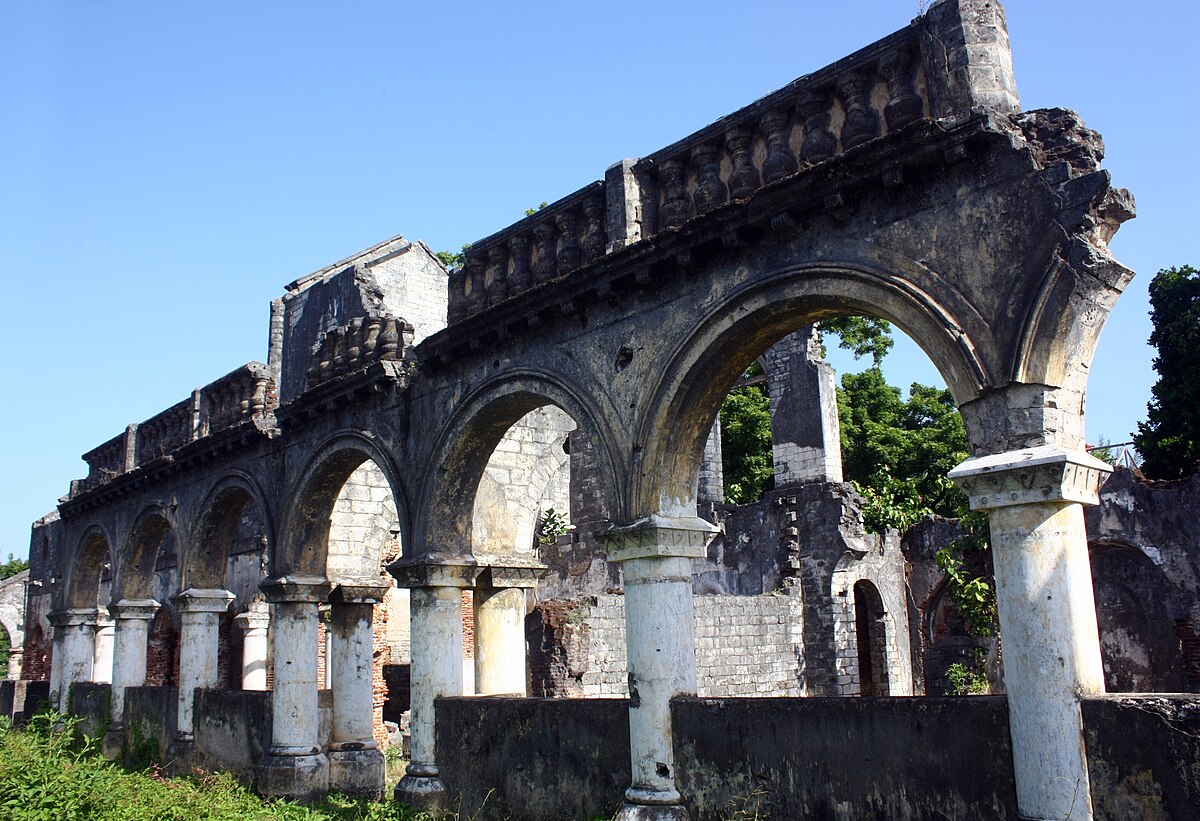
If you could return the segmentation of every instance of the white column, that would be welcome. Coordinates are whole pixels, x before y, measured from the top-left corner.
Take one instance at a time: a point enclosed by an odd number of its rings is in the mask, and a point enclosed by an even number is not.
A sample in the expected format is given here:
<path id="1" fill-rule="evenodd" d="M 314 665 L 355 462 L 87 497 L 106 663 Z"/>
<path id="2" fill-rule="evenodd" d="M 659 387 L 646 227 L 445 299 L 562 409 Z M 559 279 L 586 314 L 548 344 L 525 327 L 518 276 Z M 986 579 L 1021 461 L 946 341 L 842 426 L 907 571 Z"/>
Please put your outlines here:
<path id="1" fill-rule="evenodd" d="M 402 586 L 411 589 L 411 620 L 411 758 L 405 774 L 395 789 L 396 800 L 427 811 L 443 809 L 446 798 L 435 757 L 436 738 L 435 701 L 437 697 L 461 695 L 463 690 L 463 645 L 461 589 L 473 587 L 477 570 L 472 556 L 403 558 L 388 568 Z"/>
<path id="2" fill-rule="evenodd" d="M 225 590 L 189 588 L 172 599 L 180 615 L 181 627 L 179 638 L 180 658 L 176 740 L 187 742 L 193 739 L 193 713 L 195 689 L 215 687 L 218 678 L 219 628 L 220 615 L 226 612 L 235 595 Z"/>
<path id="3" fill-rule="evenodd" d="M 100 683 L 111 683 L 113 674 L 114 656 L 115 622 L 108 614 L 101 610 L 96 615 L 94 624 L 92 681 Z"/>
<path id="4" fill-rule="evenodd" d="M 319 735 L 318 678 L 318 605 L 329 597 L 330 584 L 323 578 L 286 576 L 265 581 L 260 586 L 272 606 L 271 623 L 274 663 L 274 685 L 272 697 L 272 717 L 273 739 L 269 755 L 259 770 L 259 790 L 268 796 L 306 801 L 318 798 L 329 790 L 329 761 L 321 751 Z"/>
<path id="5" fill-rule="evenodd" d="M 333 669 L 331 685 L 334 697 L 333 715 L 329 759 L 330 788 L 349 793 L 381 796 L 384 787 L 385 767 L 384 758 L 374 739 L 374 684 L 373 609 L 391 587 L 374 579 L 360 582 L 338 584 L 331 595 L 331 615 L 326 634 L 326 664 Z"/>
<path id="6" fill-rule="evenodd" d="M 627 662 L 630 697 L 629 710 L 632 782 L 617 818 L 626 821 L 681 821 L 689 817 L 676 786 L 670 701 L 676 695 L 696 693 L 691 559 L 706 557 L 707 546 L 717 531 L 714 525 L 696 517 L 678 518 L 653 516 L 629 527 L 614 528 L 603 535 L 610 561 L 621 562 L 625 591 Z"/>
<path id="7" fill-rule="evenodd" d="M 51 701 L 60 712 L 68 712 L 70 687 L 75 682 L 91 680 L 94 652 L 92 624 L 96 614 L 95 609 L 76 608 L 52 613 L 47 616 L 54 627 L 54 656 L 52 663 Z M 53 677 L 57 668 L 57 682 Z"/>
<path id="8" fill-rule="evenodd" d="M 502 557 L 489 562 L 479 575 L 474 594 L 474 632 L 475 642 L 474 665 L 475 693 L 481 695 L 508 694 L 526 695 L 527 676 L 525 628 L 526 602 L 526 589 L 536 588 L 538 579 L 545 570 L 545 565 L 534 561 L 523 562 L 517 557 Z"/>
<path id="9" fill-rule="evenodd" d="M 112 666 L 111 702 L 109 732 L 111 737 L 106 736 L 105 743 L 106 751 L 120 749 L 119 738 L 124 728 L 124 709 L 126 688 L 144 685 L 146 675 L 148 636 L 151 622 L 160 606 L 157 601 L 124 599 L 108 608 L 115 619 L 114 648 Z"/>
<path id="10" fill-rule="evenodd" d="M 243 690 L 265 691 L 267 687 L 268 631 L 270 620 L 268 605 L 264 602 L 252 602 L 245 612 L 235 617 L 234 621 L 243 632 L 242 668 L 241 681 Z"/>
<path id="11" fill-rule="evenodd" d="M 23 647 L 18 646 L 10 648 L 9 653 L 7 675 L 10 680 L 20 680 L 22 671 L 22 664 L 24 651 Z"/>
<path id="12" fill-rule="evenodd" d="M 1045 446 L 969 459 L 949 473 L 970 497 L 971 507 L 989 512 L 993 559 L 1019 813 L 1030 819 L 1092 819 L 1090 789 L 1079 698 L 1105 691 L 1082 505 L 1098 503 L 1098 487 L 1112 468 L 1089 455 Z"/>

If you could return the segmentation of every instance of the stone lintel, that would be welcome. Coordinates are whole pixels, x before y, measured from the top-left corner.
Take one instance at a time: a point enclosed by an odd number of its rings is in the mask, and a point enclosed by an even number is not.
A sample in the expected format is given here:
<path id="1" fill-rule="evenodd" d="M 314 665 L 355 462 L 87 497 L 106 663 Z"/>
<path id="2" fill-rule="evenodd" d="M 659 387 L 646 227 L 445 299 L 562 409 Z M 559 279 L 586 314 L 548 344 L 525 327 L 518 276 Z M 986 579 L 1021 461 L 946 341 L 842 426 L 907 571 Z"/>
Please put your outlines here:
<path id="1" fill-rule="evenodd" d="M 108 611 L 115 619 L 136 620 L 152 620 L 161 607 L 160 603 L 152 599 L 123 599 L 116 603 L 109 605 Z"/>
<path id="2" fill-rule="evenodd" d="M 719 531 L 718 527 L 699 517 L 671 517 L 655 514 L 630 525 L 613 527 L 599 534 L 598 538 L 607 551 L 609 561 L 620 562 L 640 558 L 663 558 L 670 557 L 693 558 L 706 558 L 708 545 Z"/>
<path id="3" fill-rule="evenodd" d="M 403 588 L 440 587 L 473 588 L 479 572 L 478 564 L 474 556 L 457 554 L 426 554 L 412 557 L 404 557 L 389 565 L 388 570 L 396 579 L 399 586 Z"/>
<path id="4" fill-rule="evenodd" d="M 1083 451 L 1068 451 L 1050 444 L 1020 450 L 969 458 L 950 471 L 948 475 L 969 497 L 971 509 L 986 510 L 1016 505 L 1059 502 L 1097 505 L 1100 485 L 1112 471 L 1111 466 Z"/>
<path id="5" fill-rule="evenodd" d="M 269 603 L 321 603 L 327 601 L 332 585 L 327 579 L 320 577 L 279 576 L 265 580 L 258 585 Z"/>
<path id="6" fill-rule="evenodd" d="M 495 589 L 516 588 L 536 588 L 539 580 L 546 572 L 548 566 L 532 557 L 520 556 L 489 556 L 487 557 L 477 557 L 482 566 L 476 581 L 478 587 Z"/>
<path id="7" fill-rule="evenodd" d="M 204 589 L 190 588 L 172 597 L 172 601 L 175 605 L 177 610 L 182 613 L 193 612 L 214 612 L 221 613 L 227 610 L 230 602 L 234 601 L 235 595 L 225 589 Z"/>
<path id="8" fill-rule="evenodd" d="M 331 604 L 368 604 L 372 605 L 382 602 L 387 592 L 391 587 L 386 581 L 379 579 L 357 579 L 338 582 L 328 597 Z"/>

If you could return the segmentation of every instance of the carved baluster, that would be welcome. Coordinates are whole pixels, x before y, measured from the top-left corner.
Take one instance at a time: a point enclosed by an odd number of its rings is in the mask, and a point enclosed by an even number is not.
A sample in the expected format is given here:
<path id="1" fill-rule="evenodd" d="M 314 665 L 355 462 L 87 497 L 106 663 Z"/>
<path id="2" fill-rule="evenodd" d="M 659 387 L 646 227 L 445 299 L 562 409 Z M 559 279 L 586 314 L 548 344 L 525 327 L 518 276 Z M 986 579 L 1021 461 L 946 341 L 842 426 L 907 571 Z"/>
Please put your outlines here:
<path id="1" fill-rule="evenodd" d="M 460 270 L 450 273 L 448 280 L 448 323 L 455 323 L 465 318 L 469 313 L 469 309 L 466 291 L 467 278 L 464 271 Z"/>
<path id="2" fill-rule="evenodd" d="M 604 225 L 604 201 L 598 196 L 588 197 L 583 206 L 585 226 L 582 247 L 584 261 L 591 261 L 604 254 L 607 241 Z"/>
<path id="3" fill-rule="evenodd" d="M 843 150 L 847 150 L 862 144 L 874 138 L 878 130 L 878 117 L 871 108 L 867 96 L 874 75 L 863 70 L 848 72 L 837 80 L 837 93 L 842 102 L 845 113 L 841 134 Z"/>
<path id="4" fill-rule="evenodd" d="M 347 368 L 347 351 L 346 338 L 340 327 L 330 332 L 334 348 L 333 357 L 333 372 L 336 377 L 345 373 Z"/>
<path id="5" fill-rule="evenodd" d="M 327 381 L 333 375 L 333 346 L 329 334 L 327 333 L 323 337 L 318 349 L 320 378 L 320 382 Z"/>
<path id="6" fill-rule="evenodd" d="M 267 378 L 257 378 L 254 383 L 254 387 L 250 404 L 251 415 L 260 416 L 266 411 Z"/>
<path id="7" fill-rule="evenodd" d="M 903 50 L 897 50 L 885 55 L 880 64 L 880 72 L 885 79 L 889 90 L 889 100 L 885 108 L 885 120 L 889 130 L 895 130 L 920 118 L 923 113 L 923 102 L 915 90 L 912 74 L 913 60 L 911 54 Z"/>
<path id="8" fill-rule="evenodd" d="M 508 297 L 510 292 L 507 277 L 507 249 L 501 245 L 497 245 L 488 250 L 489 267 L 485 286 L 489 305 L 495 305 Z"/>
<path id="9" fill-rule="evenodd" d="M 509 281 L 510 291 L 515 294 L 527 289 L 532 281 L 529 253 L 530 247 L 529 238 L 525 235 L 519 235 L 512 238 L 509 242 L 509 250 L 513 264 L 513 269 L 508 277 Z"/>
<path id="10" fill-rule="evenodd" d="M 753 164 L 750 152 L 751 133 L 748 128 L 738 126 L 728 130 L 726 134 L 726 143 L 732 157 L 732 167 L 729 179 L 729 195 L 734 199 L 743 199 L 750 196 L 761 185 L 758 171 Z"/>
<path id="11" fill-rule="evenodd" d="M 720 177 L 720 165 L 718 147 L 708 143 L 695 146 L 692 150 L 692 162 L 696 169 L 697 183 L 693 198 L 697 213 L 704 213 L 726 202 L 727 198 L 727 189 Z"/>
<path id="12" fill-rule="evenodd" d="M 805 135 L 801 148 L 801 160 L 807 164 L 816 164 L 831 158 L 836 153 L 837 141 L 833 134 L 829 131 L 831 96 L 827 90 L 809 90 L 798 100 L 796 108 L 804 124 Z"/>
<path id="13" fill-rule="evenodd" d="M 534 226 L 533 231 L 535 240 L 536 260 L 533 265 L 534 281 L 539 284 L 553 278 L 556 272 L 556 263 L 555 230 L 553 224 L 547 220 Z"/>
<path id="14" fill-rule="evenodd" d="M 790 144 L 790 133 L 787 114 L 782 111 L 772 109 L 765 113 L 759 123 L 766 137 L 766 155 L 763 165 L 763 178 L 765 183 L 770 183 L 794 173 L 798 166 Z"/>
<path id="15" fill-rule="evenodd" d="M 684 161 L 677 158 L 672 158 L 662 162 L 660 169 L 660 185 L 663 192 L 663 201 L 658 212 L 663 227 L 673 227 L 683 224 L 691 217 L 691 201 L 687 194 Z"/>
<path id="16" fill-rule="evenodd" d="M 384 318 L 382 325 L 378 342 L 379 360 L 392 360 L 397 359 L 400 339 L 396 320 L 392 318 Z"/>
<path id="17" fill-rule="evenodd" d="M 582 253 L 576 233 L 576 226 L 577 218 L 574 211 L 569 210 L 558 214 L 555 221 L 560 235 L 560 246 L 557 256 L 557 270 L 560 275 L 578 267 L 582 262 Z"/>
<path id="18" fill-rule="evenodd" d="M 487 307 L 487 299 L 484 284 L 484 267 L 480 254 L 467 254 L 464 265 L 466 302 L 469 316 L 478 313 Z"/>
<path id="19" fill-rule="evenodd" d="M 356 317 L 351 322 L 347 334 L 348 339 L 347 346 L 347 365 L 349 370 L 353 370 L 361 366 L 362 362 L 363 332 L 363 321 L 361 317 Z"/>
<path id="20" fill-rule="evenodd" d="M 381 321 L 379 317 L 375 316 L 371 316 L 366 318 L 364 325 L 363 342 L 363 356 L 365 361 L 373 361 L 377 350 L 378 340 L 381 327 Z"/>

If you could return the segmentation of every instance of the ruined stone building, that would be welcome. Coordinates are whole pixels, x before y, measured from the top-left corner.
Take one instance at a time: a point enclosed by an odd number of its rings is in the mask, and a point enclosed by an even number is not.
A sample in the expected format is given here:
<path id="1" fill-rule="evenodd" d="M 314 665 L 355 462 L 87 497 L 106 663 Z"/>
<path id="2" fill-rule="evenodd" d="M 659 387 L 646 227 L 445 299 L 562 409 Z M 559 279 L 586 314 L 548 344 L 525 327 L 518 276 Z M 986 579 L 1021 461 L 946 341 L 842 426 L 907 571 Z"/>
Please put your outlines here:
<path id="1" fill-rule="evenodd" d="M 249 363 L 84 454 L 89 472 L 32 531 L 21 690 L 9 687 L 13 712 L 38 694 L 89 719 L 111 757 L 236 771 L 266 794 L 310 799 L 330 789 L 369 792 L 480 817 L 674 819 L 717 819 L 739 800 L 774 818 L 1185 818 L 1200 799 L 1196 696 L 1105 696 L 1105 684 L 1194 688 L 1195 556 L 1185 512 L 1195 486 L 1129 485 L 1094 512 L 1091 561 L 1084 508 L 1097 506 L 1110 467 L 1085 453 L 1083 409 L 1088 368 L 1105 319 L 1132 275 L 1106 248 L 1134 204 L 1101 167 L 1102 141 L 1068 110 L 1020 111 L 1002 9 L 992 0 L 940 0 L 904 28 L 646 157 L 617 162 L 598 180 L 469 247 L 462 268 L 448 273 L 423 244 L 397 236 L 293 282 L 272 306 L 266 363 Z M 1006 695 L 974 698 L 843 698 L 928 693 L 925 658 L 947 617 L 927 565 L 937 533 L 876 536 L 863 529 L 857 496 L 841 480 L 831 371 L 812 353 L 811 326 L 846 313 L 884 317 L 916 339 L 942 374 L 964 418 L 972 455 L 949 474 L 990 519 Z M 717 410 L 753 360 L 762 362 L 771 402 L 776 488 L 754 506 L 722 506 Z M 399 785 L 383 784 L 384 709 L 410 708 L 410 761 Z M 1192 665 L 1163 678 L 1172 646 L 1156 631 L 1113 639 L 1136 608 L 1143 624 L 1172 624 Z M 1106 573 L 1094 596 L 1091 566 Z"/>

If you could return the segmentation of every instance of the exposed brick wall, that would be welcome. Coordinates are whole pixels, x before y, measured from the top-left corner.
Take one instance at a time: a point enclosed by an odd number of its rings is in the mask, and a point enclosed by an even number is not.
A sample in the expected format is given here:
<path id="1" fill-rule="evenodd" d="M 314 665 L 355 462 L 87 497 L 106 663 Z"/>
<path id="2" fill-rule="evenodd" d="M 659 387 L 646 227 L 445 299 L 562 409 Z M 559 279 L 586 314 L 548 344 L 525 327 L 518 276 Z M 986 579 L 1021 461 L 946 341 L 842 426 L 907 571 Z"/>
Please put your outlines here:
<path id="1" fill-rule="evenodd" d="M 169 613 L 164 609 L 158 612 L 152 623 L 147 646 L 147 668 L 145 684 L 149 686 L 178 686 L 178 633 L 173 624 Z"/>
<path id="2" fill-rule="evenodd" d="M 463 590 L 461 596 L 463 617 L 463 659 L 474 659 L 474 623 L 473 592 L 469 590 Z"/>
<path id="3" fill-rule="evenodd" d="M 38 625 L 34 631 L 26 636 L 22 666 L 21 679 L 29 681 L 48 681 L 50 677 L 52 646 L 52 642 L 43 632 Z"/>
<path id="4" fill-rule="evenodd" d="M 383 726 L 383 708 L 388 698 L 388 688 L 383 669 L 390 659 L 390 649 L 386 643 L 387 627 L 387 608 L 381 604 L 373 606 L 372 637 L 373 658 L 372 663 L 372 685 L 373 689 L 372 714 L 373 737 L 381 749 L 386 748 L 387 734 Z"/>

